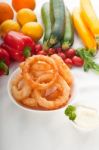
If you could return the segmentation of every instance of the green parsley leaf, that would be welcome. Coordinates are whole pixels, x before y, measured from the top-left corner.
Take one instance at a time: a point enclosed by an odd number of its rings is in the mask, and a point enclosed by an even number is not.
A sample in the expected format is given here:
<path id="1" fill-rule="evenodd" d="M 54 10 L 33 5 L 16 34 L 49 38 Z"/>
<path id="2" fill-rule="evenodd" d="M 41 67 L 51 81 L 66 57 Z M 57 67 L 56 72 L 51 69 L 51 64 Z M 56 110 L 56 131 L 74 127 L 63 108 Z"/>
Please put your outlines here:
<path id="1" fill-rule="evenodd" d="M 69 119 L 73 121 L 74 121 L 76 117 L 76 113 L 72 112 L 69 116 Z"/>
<path id="2" fill-rule="evenodd" d="M 65 115 L 69 117 L 69 119 L 73 121 L 74 119 L 75 121 L 76 115 L 75 110 L 76 112 L 76 107 L 71 105 L 69 105 L 66 109 L 64 113 L 65 113 Z"/>
<path id="3" fill-rule="evenodd" d="M 86 72 L 90 70 L 88 69 L 92 69 L 98 72 L 99 72 L 99 64 L 96 64 L 94 60 L 93 61 L 94 55 L 95 54 L 91 52 L 91 49 L 81 48 L 80 48 L 76 50 L 76 54 L 81 57 L 84 61 L 84 71 Z"/>

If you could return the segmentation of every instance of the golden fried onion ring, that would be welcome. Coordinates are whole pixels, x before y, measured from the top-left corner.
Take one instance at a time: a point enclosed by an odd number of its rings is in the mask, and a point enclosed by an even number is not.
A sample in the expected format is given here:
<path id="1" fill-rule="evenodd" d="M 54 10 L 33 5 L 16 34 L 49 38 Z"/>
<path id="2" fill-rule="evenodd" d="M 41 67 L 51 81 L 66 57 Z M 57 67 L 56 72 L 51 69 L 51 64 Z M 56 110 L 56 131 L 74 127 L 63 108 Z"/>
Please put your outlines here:
<path id="1" fill-rule="evenodd" d="M 23 99 L 28 97 L 30 95 L 31 91 L 31 87 L 27 84 L 23 78 L 22 74 L 18 74 L 14 80 L 12 82 L 12 87 L 11 88 L 12 94 L 15 98 L 15 99 L 19 101 Z"/>
<path id="2" fill-rule="evenodd" d="M 37 108 L 38 106 L 35 95 L 34 96 L 34 91 L 32 91 L 30 96 L 29 97 L 22 100 L 21 103 L 32 108 L 33 106 L 33 108 Z"/>
<path id="3" fill-rule="evenodd" d="M 70 86 L 74 85 L 73 84 L 73 77 L 68 66 L 67 66 L 61 58 L 61 57 L 56 54 L 55 54 L 51 56 L 56 63 L 58 68 L 59 73 L 64 79 L 68 84 Z"/>
<path id="4" fill-rule="evenodd" d="M 61 95 L 53 101 L 49 100 L 48 100 L 43 96 L 41 94 L 40 90 L 34 90 L 34 93 L 37 99 L 36 99 L 38 104 L 42 107 L 49 110 L 56 109 L 60 107 L 61 107 L 67 103 L 69 98 L 70 92 L 70 88 L 64 79 L 60 76 L 59 77 L 59 81 L 58 81 L 60 85 L 61 83 L 62 89 L 63 87 L 62 95 Z"/>
<path id="5" fill-rule="evenodd" d="M 29 85 L 33 88 L 41 89 L 45 89 L 49 87 L 55 83 L 58 77 L 58 73 L 57 66 L 54 60 L 51 58 L 47 56 L 40 55 L 36 55 L 36 56 L 31 57 L 28 59 L 26 61 L 23 65 L 23 67 L 21 66 L 24 79 L 26 80 Z M 51 80 L 47 83 L 40 83 L 34 80 L 33 75 L 32 77 L 30 73 L 31 71 L 31 66 L 33 66 L 33 64 L 38 63 L 36 62 L 40 61 L 48 63 L 48 65 L 50 65 L 53 72 L 52 71 L 53 76 Z M 39 72 L 39 67 L 38 70 Z"/>
<path id="6" fill-rule="evenodd" d="M 20 64 L 21 74 L 20 74 L 13 80 L 11 89 L 13 97 L 24 106 L 34 109 L 38 109 L 49 110 L 57 109 L 63 106 L 67 103 L 69 99 L 72 86 L 73 82 L 73 77 L 68 67 L 64 62 L 58 55 L 55 54 L 50 57 L 41 55 L 37 55 L 29 58 L 24 62 Z"/>

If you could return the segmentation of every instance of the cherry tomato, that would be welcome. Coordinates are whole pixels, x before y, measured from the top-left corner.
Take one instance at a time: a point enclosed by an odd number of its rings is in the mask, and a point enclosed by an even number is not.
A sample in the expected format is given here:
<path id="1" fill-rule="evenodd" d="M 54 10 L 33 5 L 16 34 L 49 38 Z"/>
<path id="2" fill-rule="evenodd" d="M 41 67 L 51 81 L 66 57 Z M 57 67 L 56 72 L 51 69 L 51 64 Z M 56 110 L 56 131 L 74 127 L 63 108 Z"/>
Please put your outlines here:
<path id="1" fill-rule="evenodd" d="M 58 54 L 64 61 L 66 57 L 64 53 L 63 52 L 59 52 Z"/>
<path id="2" fill-rule="evenodd" d="M 48 53 L 50 55 L 56 54 L 55 53 L 55 49 L 53 48 L 49 48 Z"/>
<path id="3" fill-rule="evenodd" d="M 84 62 L 84 60 L 77 56 L 74 56 L 72 59 L 73 65 L 78 66 L 76 67 L 80 67 L 83 66 Z"/>
<path id="4" fill-rule="evenodd" d="M 4 75 L 4 71 L 2 70 L 0 70 L 0 76 Z"/>
<path id="5" fill-rule="evenodd" d="M 73 48 L 66 50 L 66 52 L 65 53 L 67 58 L 73 58 L 74 55 L 75 57 L 76 53 L 75 49 L 71 49 Z"/>
<path id="6" fill-rule="evenodd" d="M 64 62 L 71 68 L 73 65 L 73 63 L 71 59 L 70 58 L 66 58 Z"/>
<path id="7" fill-rule="evenodd" d="M 47 53 L 43 50 L 42 50 L 38 52 L 37 55 L 47 55 Z"/>
<path id="8" fill-rule="evenodd" d="M 36 44 L 35 46 L 35 50 L 36 54 L 40 51 L 42 50 L 42 45 L 40 44 Z"/>
<path id="9" fill-rule="evenodd" d="M 56 52 L 58 53 L 62 52 L 62 48 L 61 47 L 57 47 L 59 48 L 56 48 Z"/>

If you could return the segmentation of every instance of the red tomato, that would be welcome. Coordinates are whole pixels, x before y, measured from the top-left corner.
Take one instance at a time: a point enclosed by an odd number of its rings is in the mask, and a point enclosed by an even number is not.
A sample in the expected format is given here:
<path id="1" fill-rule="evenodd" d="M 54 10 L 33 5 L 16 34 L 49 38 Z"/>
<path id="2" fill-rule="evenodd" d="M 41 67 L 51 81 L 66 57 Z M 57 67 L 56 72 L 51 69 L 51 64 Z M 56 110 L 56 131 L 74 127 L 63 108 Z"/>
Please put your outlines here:
<path id="1" fill-rule="evenodd" d="M 64 62 L 71 68 L 73 65 L 73 63 L 71 59 L 70 58 L 66 58 Z"/>
<path id="2" fill-rule="evenodd" d="M 63 52 L 59 52 L 58 54 L 64 61 L 66 57 L 64 53 Z"/>
<path id="3" fill-rule="evenodd" d="M 56 54 L 55 53 L 55 49 L 53 48 L 49 48 L 48 53 L 50 55 Z"/>
<path id="4" fill-rule="evenodd" d="M 4 71 L 2 70 L 0 70 L 0 76 L 4 75 Z"/>
<path id="5" fill-rule="evenodd" d="M 61 47 L 57 47 L 59 48 L 56 48 L 56 52 L 58 53 L 62 52 L 62 48 Z"/>
<path id="6" fill-rule="evenodd" d="M 47 55 L 45 51 L 43 50 L 42 50 L 38 52 L 37 55 Z"/>
<path id="7" fill-rule="evenodd" d="M 35 46 L 35 50 L 36 54 L 40 51 L 42 50 L 42 45 L 40 44 L 36 44 Z"/>
<path id="8" fill-rule="evenodd" d="M 65 53 L 67 58 L 71 58 L 76 55 L 76 53 L 75 49 L 71 49 L 73 48 L 66 50 L 66 52 Z"/>
<path id="9" fill-rule="evenodd" d="M 75 55 L 72 59 L 73 64 L 78 67 L 79 67 L 83 66 L 84 62 L 83 59 L 79 58 L 81 57 L 76 56 Z"/>

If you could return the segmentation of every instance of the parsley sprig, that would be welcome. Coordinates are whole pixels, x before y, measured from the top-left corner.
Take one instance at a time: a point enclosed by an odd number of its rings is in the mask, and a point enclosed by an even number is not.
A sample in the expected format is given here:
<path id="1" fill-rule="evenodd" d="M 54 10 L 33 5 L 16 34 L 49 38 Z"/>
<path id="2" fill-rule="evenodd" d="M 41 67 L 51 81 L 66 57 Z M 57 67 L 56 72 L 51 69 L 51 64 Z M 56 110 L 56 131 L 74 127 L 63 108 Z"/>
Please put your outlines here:
<path id="1" fill-rule="evenodd" d="M 74 121 L 76 117 L 76 112 L 75 114 L 76 108 L 76 107 L 72 105 L 69 105 L 66 109 L 64 113 L 65 113 L 65 115 L 69 117 L 70 120 Z"/>
<path id="2" fill-rule="evenodd" d="M 94 59 L 93 61 L 94 56 L 94 52 L 93 54 L 90 49 L 81 48 L 76 50 L 77 55 L 81 57 L 84 61 L 84 71 L 86 72 L 90 70 L 88 69 L 92 69 L 98 72 L 99 72 L 99 64 L 95 63 Z"/>

